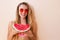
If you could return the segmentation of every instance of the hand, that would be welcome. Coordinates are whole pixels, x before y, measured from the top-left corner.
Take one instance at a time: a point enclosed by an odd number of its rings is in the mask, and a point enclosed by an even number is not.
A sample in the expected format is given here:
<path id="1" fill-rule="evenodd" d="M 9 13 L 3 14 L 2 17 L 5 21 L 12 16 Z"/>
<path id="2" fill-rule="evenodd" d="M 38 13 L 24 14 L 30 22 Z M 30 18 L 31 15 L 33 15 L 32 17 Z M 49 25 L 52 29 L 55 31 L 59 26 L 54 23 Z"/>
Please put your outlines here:
<path id="1" fill-rule="evenodd" d="M 26 33 L 28 37 L 33 37 L 32 31 L 30 30 L 26 32 L 24 33 Z"/>
<path id="2" fill-rule="evenodd" d="M 10 22 L 8 25 L 8 31 L 10 35 L 14 35 L 18 33 L 16 30 L 14 30 L 12 26 L 13 22 Z"/>
<path id="3" fill-rule="evenodd" d="M 11 34 L 14 35 L 18 33 L 18 31 L 14 30 L 16 29 L 11 28 Z"/>
<path id="4" fill-rule="evenodd" d="M 17 34 L 18 32 L 13 29 L 12 26 L 12 22 L 9 22 L 8 27 L 8 33 L 7 40 L 12 40 L 13 35 Z"/>

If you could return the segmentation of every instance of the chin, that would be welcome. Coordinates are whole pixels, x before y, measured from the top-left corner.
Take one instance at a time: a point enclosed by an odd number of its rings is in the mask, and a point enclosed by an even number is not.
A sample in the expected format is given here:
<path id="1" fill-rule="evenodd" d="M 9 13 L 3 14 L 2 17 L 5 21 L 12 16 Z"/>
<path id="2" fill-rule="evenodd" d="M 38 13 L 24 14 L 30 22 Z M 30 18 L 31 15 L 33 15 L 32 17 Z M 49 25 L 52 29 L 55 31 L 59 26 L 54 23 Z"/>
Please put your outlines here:
<path id="1" fill-rule="evenodd" d="M 22 18 L 26 18 L 26 16 L 22 16 Z"/>

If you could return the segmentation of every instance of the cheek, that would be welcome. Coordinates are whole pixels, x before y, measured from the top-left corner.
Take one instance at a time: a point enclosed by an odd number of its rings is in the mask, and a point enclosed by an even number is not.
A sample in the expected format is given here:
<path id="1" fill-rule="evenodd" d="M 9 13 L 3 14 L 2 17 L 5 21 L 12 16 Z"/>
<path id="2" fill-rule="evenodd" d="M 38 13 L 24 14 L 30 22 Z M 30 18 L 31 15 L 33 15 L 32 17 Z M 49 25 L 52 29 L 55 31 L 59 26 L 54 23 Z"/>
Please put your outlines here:
<path id="1" fill-rule="evenodd" d="M 25 14 L 28 15 L 28 13 Z"/>
<path id="2" fill-rule="evenodd" d="M 22 15 L 22 11 L 19 10 L 19 15 Z"/>
<path id="3" fill-rule="evenodd" d="M 20 11 L 20 9 L 18 14 L 21 18 L 22 15 Z"/>

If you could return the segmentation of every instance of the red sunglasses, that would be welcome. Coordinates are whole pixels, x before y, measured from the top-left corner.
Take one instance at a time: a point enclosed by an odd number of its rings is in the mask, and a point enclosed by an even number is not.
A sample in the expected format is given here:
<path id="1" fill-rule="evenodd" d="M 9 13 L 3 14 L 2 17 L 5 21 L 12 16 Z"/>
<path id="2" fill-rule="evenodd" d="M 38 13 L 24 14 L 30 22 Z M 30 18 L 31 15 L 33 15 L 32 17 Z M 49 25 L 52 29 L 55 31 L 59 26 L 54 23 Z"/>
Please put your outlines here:
<path id="1" fill-rule="evenodd" d="M 22 13 L 23 12 L 28 13 L 28 9 L 22 9 L 22 8 L 18 10 Z"/>

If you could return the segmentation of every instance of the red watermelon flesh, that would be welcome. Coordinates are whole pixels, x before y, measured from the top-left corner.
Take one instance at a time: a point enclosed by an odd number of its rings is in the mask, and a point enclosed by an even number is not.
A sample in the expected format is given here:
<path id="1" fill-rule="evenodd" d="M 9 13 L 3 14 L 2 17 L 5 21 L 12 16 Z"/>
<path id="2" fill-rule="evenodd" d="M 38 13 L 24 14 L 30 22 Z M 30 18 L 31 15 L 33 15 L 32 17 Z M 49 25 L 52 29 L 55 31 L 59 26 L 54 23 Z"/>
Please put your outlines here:
<path id="1" fill-rule="evenodd" d="M 14 27 L 18 30 L 25 30 L 30 27 L 29 24 L 24 25 L 22 24 L 14 24 Z"/>

